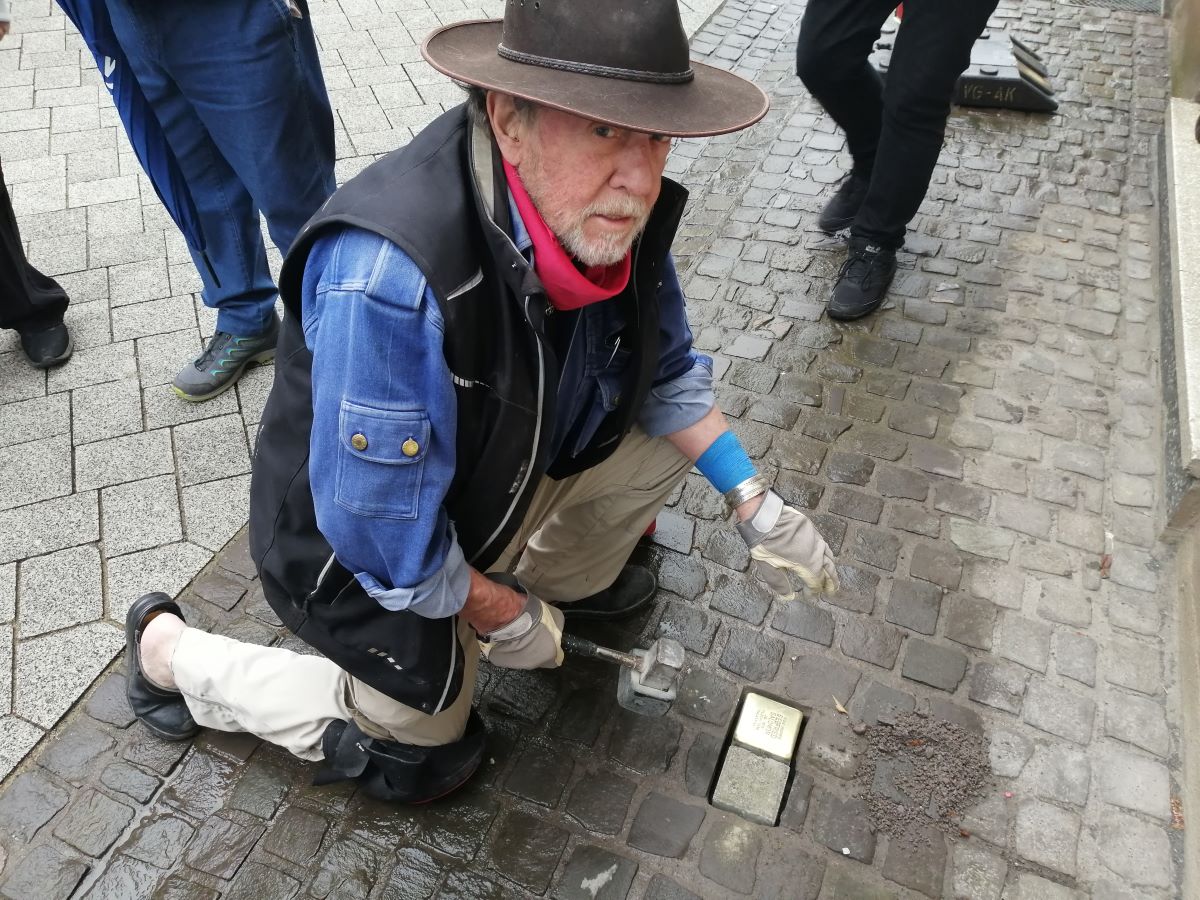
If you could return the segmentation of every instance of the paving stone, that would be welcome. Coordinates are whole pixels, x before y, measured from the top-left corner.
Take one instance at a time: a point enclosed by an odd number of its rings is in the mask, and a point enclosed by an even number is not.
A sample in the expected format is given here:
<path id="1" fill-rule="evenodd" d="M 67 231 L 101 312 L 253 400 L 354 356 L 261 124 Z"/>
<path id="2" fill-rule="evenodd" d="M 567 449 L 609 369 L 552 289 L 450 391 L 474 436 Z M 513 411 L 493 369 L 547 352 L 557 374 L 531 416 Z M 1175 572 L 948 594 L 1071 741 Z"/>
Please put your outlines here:
<path id="1" fill-rule="evenodd" d="M 877 524 L 882 513 L 883 501 L 870 495 L 839 487 L 832 492 L 829 504 L 829 511 L 835 514 L 870 524 Z"/>
<path id="2" fill-rule="evenodd" d="M 764 620 L 773 600 L 773 596 L 769 588 L 749 575 L 732 578 L 720 574 L 715 581 L 714 589 L 710 604 L 710 608 L 735 617 L 754 625 L 760 625 Z"/>
<path id="3" fill-rule="evenodd" d="M 1037 604 L 1038 614 L 1048 620 L 1070 626 L 1084 628 L 1091 624 L 1092 615 L 1090 599 L 1086 592 L 1071 582 L 1058 579 L 1038 580 L 1037 588 L 1040 593 Z"/>
<path id="4" fill-rule="evenodd" d="M 66 806 L 70 794 L 37 771 L 20 774 L 10 781 L 5 791 L 0 794 L 0 829 L 27 844 L 59 810 Z"/>
<path id="5" fill-rule="evenodd" d="M 851 657 L 864 660 L 887 669 L 893 667 L 905 633 L 886 624 L 855 616 L 848 621 L 843 629 L 840 646 L 843 652 Z"/>
<path id="6" fill-rule="evenodd" d="M 509 671 L 504 673 L 503 679 L 491 695 L 488 702 L 489 709 L 509 717 L 531 724 L 543 722 L 558 696 L 558 682 L 549 678 L 545 672 L 533 671 Z"/>
<path id="7" fill-rule="evenodd" d="M 1053 642 L 1056 669 L 1058 673 L 1088 686 L 1094 686 L 1095 680 L 1097 647 L 1095 642 L 1086 636 L 1070 630 L 1061 628 L 1055 630 Z"/>
<path id="8" fill-rule="evenodd" d="M 1104 704 L 1105 734 L 1139 747 L 1161 757 L 1165 757 L 1169 750 L 1169 736 L 1164 711 L 1157 703 L 1144 697 L 1109 691 Z"/>
<path id="9" fill-rule="evenodd" d="M 1060 803 L 1082 806 L 1086 803 L 1091 779 L 1091 766 L 1087 755 L 1083 751 L 1056 742 L 1037 746 L 1025 772 L 1032 781 L 1038 797 Z"/>
<path id="10" fill-rule="evenodd" d="M 57 733 L 53 742 L 49 744 L 38 759 L 39 765 L 65 780 L 77 784 L 92 774 L 98 758 L 107 753 L 115 746 L 115 741 L 106 731 L 87 721 L 80 719 Z"/>
<path id="11" fill-rule="evenodd" d="M 1166 821 L 1171 820 L 1170 773 L 1161 762 L 1115 747 L 1106 745 L 1100 748 L 1097 769 L 1100 795 L 1104 801 L 1131 811 L 1138 812 Z"/>
<path id="12" fill-rule="evenodd" d="M 947 853 L 945 837 L 934 828 L 925 828 L 913 834 L 911 841 L 899 840 L 889 841 L 884 860 L 882 873 L 885 878 L 930 897 L 941 897 Z"/>
<path id="13" fill-rule="evenodd" d="M 601 770 L 597 772 L 591 772 L 576 784 L 571 793 L 566 806 L 567 813 L 590 831 L 606 834 L 618 834 L 623 826 L 636 786 L 634 782 L 609 772 Z"/>
<path id="14" fill-rule="evenodd" d="M 778 670 L 784 651 L 784 643 L 777 639 L 750 629 L 734 627 L 729 630 L 727 643 L 720 658 L 721 667 L 752 682 L 766 682 L 772 680 Z"/>
<path id="15" fill-rule="evenodd" d="M 11 868 L 0 887 L 5 896 L 14 900 L 64 900 L 72 894 L 89 870 L 89 865 L 77 857 L 65 854 L 53 846 L 44 844 L 35 847 L 15 865 Z"/>
<path id="16" fill-rule="evenodd" d="M 690 553 L 693 545 L 695 521 L 666 510 L 661 510 L 656 520 L 656 529 L 652 539 L 657 544 L 671 550 L 684 554 Z"/>
<path id="17" fill-rule="evenodd" d="M 1021 804 L 1017 811 L 1014 835 L 1014 846 L 1021 856 L 1033 862 L 1070 876 L 1076 874 L 1076 854 L 1080 828 L 1080 818 L 1076 815 L 1041 801 L 1029 800 Z"/>
<path id="18" fill-rule="evenodd" d="M 687 670 L 678 689 L 678 695 L 673 704 L 674 709 L 699 720 L 721 725 L 728 722 L 738 699 L 737 685 L 727 679 L 703 669 L 693 668 Z M 774 665 L 777 669 L 778 659 Z"/>
<path id="19" fill-rule="evenodd" d="M 880 576 L 864 569 L 849 565 L 836 565 L 840 588 L 838 592 L 824 598 L 827 602 L 855 612 L 870 613 L 874 608 Z"/>
<path id="20" fill-rule="evenodd" d="M 557 900 L 624 900 L 627 896 L 638 869 L 638 863 L 595 846 L 586 844 L 576 847 L 568 861 L 563 875 L 553 895 Z"/>
<path id="21" fill-rule="evenodd" d="M 75 448 L 75 486 L 77 491 L 99 488 L 174 473 L 174 463 L 172 458 L 170 433 L 166 428 L 110 439 L 80 446 Z"/>
<path id="22" fill-rule="evenodd" d="M 808 811 L 811 792 L 814 783 L 813 778 L 804 772 L 797 771 L 792 774 L 792 779 L 781 815 L 779 824 L 797 833 L 802 831 Z"/>
<path id="23" fill-rule="evenodd" d="M 939 423 L 939 417 L 937 412 L 926 408 L 914 406 L 897 405 L 892 407 L 888 420 L 889 427 L 902 433 L 925 438 L 931 438 L 936 434 Z"/>
<path id="24" fill-rule="evenodd" d="M 182 538 L 181 517 L 175 478 L 170 475 L 106 487 L 101 493 L 106 556 L 117 556 L 178 541 Z"/>
<path id="25" fill-rule="evenodd" d="M 658 634 L 678 640 L 686 649 L 699 654 L 707 654 L 711 648 L 719 623 L 718 618 L 689 604 L 672 599 L 667 604 L 658 627 Z"/>
<path id="26" fill-rule="evenodd" d="M 604 708 L 607 702 L 611 702 L 612 698 L 596 690 L 582 689 L 571 693 L 555 717 L 550 733 L 556 738 L 591 747 L 598 737 L 605 720 L 598 712 Z"/>
<path id="27" fill-rule="evenodd" d="M 978 662 L 974 668 L 968 694 L 970 699 L 988 706 L 1018 715 L 1021 708 L 1029 675 L 1026 669 L 1007 663 Z"/>
<path id="28" fill-rule="evenodd" d="M 1105 681 L 1153 696 L 1161 694 L 1164 688 L 1162 654 L 1157 646 L 1128 639 L 1114 637 L 1108 643 L 1105 655 Z"/>
<path id="29" fill-rule="evenodd" d="M 865 485 L 870 481 L 876 463 L 868 457 L 858 454 L 839 452 L 834 452 L 828 455 L 825 473 L 828 480 L 837 483 L 846 483 L 858 485 Z"/>
<path id="30" fill-rule="evenodd" d="M 880 530 L 861 528 L 856 534 L 851 550 L 856 559 L 889 572 L 895 570 L 901 547 L 901 542 L 898 536 Z"/>
<path id="31" fill-rule="evenodd" d="M 814 711 L 801 736 L 800 754 L 806 765 L 843 780 L 852 779 L 857 774 L 861 756 L 861 748 L 845 719 L 833 717 Z M 821 709 L 832 707 L 831 702 Z"/>
<path id="32" fill-rule="evenodd" d="M 1112 872 L 1139 885 L 1167 888 L 1171 881 L 1171 851 L 1166 832 L 1161 828 L 1124 813 L 1113 812 L 1101 822 L 1098 837 L 1098 848 L 1102 864 Z"/>
<path id="33" fill-rule="evenodd" d="M 1060 884 L 1027 872 L 1020 872 L 1017 877 L 1014 900 L 1083 900 L 1083 894 Z"/>
<path id="34" fill-rule="evenodd" d="M 942 599 L 942 590 L 925 582 L 898 580 L 893 581 L 888 605 L 885 615 L 887 621 L 925 635 L 932 635 L 935 630 L 940 611 Z"/>
<path id="35" fill-rule="evenodd" d="M 925 476 L 916 472 L 891 466 L 880 466 L 877 472 L 877 482 L 876 487 L 880 494 L 886 497 L 910 499 L 923 502 L 929 493 L 929 482 Z"/>
<path id="36" fill-rule="evenodd" d="M 955 515 L 981 521 L 986 517 L 991 505 L 991 497 L 989 493 L 974 487 L 950 482 L 937 485 L 934 496 L 934 505 L 935 509 Z"/>
<path id="37" fill-rule="evenodd" d="M 528 745 L 522 753 L 510 773 L 505 785 L 508 791 L 534 803 L 550 807 L 555 807 L 572 773 L 573 760 L 556 749 L 535 745 Z"/>
<path id="38" fill-rule="evenodd" d="M 846 867 L 829 865 L 819 900 L 895 900 L 895 889 L 890 885 L 878 885 L 869 881 L 860 866 Z"/>
<path id="39" fill-rule="evenodd" d="M 936 539 L 941 534 L 941 522 L 938 516 L 927 513 L 923 510 L 904 506 L 893 506 L 889 509 L 886 524 L 892 527 L 915 534 Z"/>
<path id="40" fill-rule="evenodd" d="M 401 847 L 397 854 L 398 860 L 379 895 L 382 900 L 427 900 L 434 895 L 445 873 L 445 868 L 440 860 L 418 847 Z"/>
<path id="41" fill-rule="evenodd" d="M 835 852 L 869 865 L 875 857 L 875 836 L 870 829 L 868 812 L 864 802 L 859 799 L 843 800 L 829 792 L 817 788 L 814 792 L 812 818 L 814 839 Z"/>
<path id="42" fill-rule="evenodd" d="M 681 802 L 660 793 L 651 793 L 641 803 L 630 828 L 628 844 L 632 847 L 657 856 L 680 858 L 685 854 L 692 839 L 698 831 L 705 818 L 705 811 L 703 807 Z"/>
<path id="43" fill-rule="evenodd" d="M 902 674 L 904 678 L 951 692 L 955 690 L 965 674 L 967 666 L 967 656 L 956 650 L 912 637 L 908 642 L 902 669 Z M 977 665 L 975 679 L 979 678 Z"/>
<path id="44" fill-rule="evenodd" d="M 795 599 L 779 606 L 770 624 L 775 630 L 825 646 L 831 646 L 834 626 L 832 614 L 826 609 L 799 599 Z"/>
<path id="45" fill-rule="evenodd" d="M 914 577 L 940 586 L 949 590 L 956 590 L 961 582 L 962 568 L 962 561 L 959 555 L 945 546 L 921 543 L 914 548 L 910 562 L 910 574 Z"/>
<path id="46" fill-rule="evenodd" d="M 83 896 L 87 900 L 112 899 L 149 896 L 162 877 L 162 872 L 147 864 L 127 857 L 117 856 L 110 861 L 100 876 Z"/>
<path id="47" fill-rule="evenodd" d="M 119 673 L 113 673 L 100 680 L 85 704 L 85 712 L 92 718 L 119 728 L 126 728 L 136 719 L 129 706 L 125 691 L 126 687 L 125 676 Z"/>
<path id="48" fill-rule="evenodd" d="M 998 611 L 994 604 L 986 601 L 976 600 L 961 596 L 951 596 L 945 604 L 944 629 L 946 637 L 962 644 L 984 650 L 990 649 Z"/>
<path id="49" fill-rule="evenodd" d="M 761 840 L 757 831 L 745 823 L 729 817 L 716 820 L 709 830 L 701 849 L 699 864 L 700 872 L 706 877 L 728 889 L 741 894 L 748 894 L 755 885 L 755 869 L 761 849 Z"/>
<path id="50" fill-rule="evenodd" d="M 998 655 L 1045 674 L 1049 661 L 1051 628 L 1046 624 L 1023 617 L 1010 611 L 1001 612 L 997 627 L 994 648 Z"/>
<path id="51" fill-rule="evenodd" d="M 678 722 L 670 718 L 651 719 L 626 710 L 621 710 L 617 715 L 615 726 L 609 740 L 608 749 L 611 758 L 643 775 L 666 771 L 678 748 L 682 728 Z"/>
<path id="52" fill-rule="evenodd" d="M 896 717 L 902 713 L 914 711 L 915 699 L 912 695 L 895 690 L 877 682 L 870 682 L 865 691 L 859 691 L 854 702 L 850 707 L 851 714 L 855 719 L 870 725 L 875 725 L 881 722 L 894 722 Z"/>
<path id="53" fill-rule="evenodd" d="M 953 518 L 949 524 L 951 542 L 961 551 L 983 557 L 1007 562 L 1010 556 L 1016 538 L 1012 533 L 994 526 L 978 525 Z"/>
<path id="54" fill-rule="evenodd" d="M 56 837 L 88 856 L 97 857 L 103 854 L 120 836 L 133 817 L 133 811 L 129 806 L 114 800 L 94 789 L 86 789 L 78 795 L 64 814 L 57 819 L 53 832 Z"/>
<path id="55" fill-rule="evenodd" d="M 957 841 L 953 849 L 953 876 L 952 889 L 955 897 L 967 897 L 973 900 L 1000 900 L 1007 872 L 1007 865 L 1003 858 L 976 842 L 968 841 Z"/>
<path id="56" fill-rule="evenodd" d="M 644 900 L 703 900 L 700 896 L 682 887 L 661 873 L 655 875 L 648 884 Z"/>
<path id="57" fill-rule="evenodd" d="M 110 789 L 143 804 L 149 801 L 162 783 L 160 779 L 122 761 L 118 761 L 110 764 L 103 769 L 100 776 L 101 783 Z"/>
<path id="58" fill-rule="evenodd" d="M 744 571 L 748 567 L 750 558 L 749 551 L 740 535 L 727 530 L 714 531 L 704 548 L 703 555 L 714 562 L 727 568 L 737 571 Z"/>
<path id="59" fill-rule="evenodd" d="M 840 661 L 813 653 L 802 653 L 793 660 L 792 670 L 786 688 L 786 694 L 800 705 L 811 708 L 828 706 L 832 697 L 837 697 L 844 703 L 852 694 L 860 678 L 860 673 L 856 668 Z"/>

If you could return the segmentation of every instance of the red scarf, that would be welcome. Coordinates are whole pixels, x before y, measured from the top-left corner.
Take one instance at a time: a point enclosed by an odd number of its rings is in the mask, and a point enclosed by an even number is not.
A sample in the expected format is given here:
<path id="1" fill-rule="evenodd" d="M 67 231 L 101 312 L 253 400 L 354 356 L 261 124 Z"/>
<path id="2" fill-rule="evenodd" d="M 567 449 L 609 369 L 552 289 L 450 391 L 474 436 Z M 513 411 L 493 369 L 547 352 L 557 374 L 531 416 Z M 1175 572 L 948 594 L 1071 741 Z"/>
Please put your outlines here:
<path id="1" fill-rule="evenodd" d="M 544 221 L 524 188 L 518 173 L 507 161 L 502 161 L 510 190 L 533 245 L 535 271 L 545 287 L 550 302 L 557 310 L 571 310 L 614 297 L 626 288 L 631 270 L 631 254 L 627 253 L 621 261 L 613 265 L 588 267 L 581 273 Z"/>

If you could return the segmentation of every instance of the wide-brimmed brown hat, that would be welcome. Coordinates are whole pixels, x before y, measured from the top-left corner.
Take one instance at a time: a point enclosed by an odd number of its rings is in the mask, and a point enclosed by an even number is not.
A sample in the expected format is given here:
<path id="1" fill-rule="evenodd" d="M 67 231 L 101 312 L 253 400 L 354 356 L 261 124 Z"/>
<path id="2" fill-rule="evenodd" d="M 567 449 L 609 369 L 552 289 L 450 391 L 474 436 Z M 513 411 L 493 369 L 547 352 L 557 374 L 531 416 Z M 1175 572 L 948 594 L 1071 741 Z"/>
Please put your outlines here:
<path id="1" fill-rule="evenodd" d="M 421 52 L 433 67 L 458 81 L 519 97 L 603 123 L 642 132 L 682 137 L 720 134 L 740 130 L 758 121 L 767 112 L 768 98 L 756 85 L 734 74 L 690 60 L 688 44 L 676 0 L 507 0 L 503 20 L 480 20 L 451 24 L 435 31 L 425 39 Z"/>

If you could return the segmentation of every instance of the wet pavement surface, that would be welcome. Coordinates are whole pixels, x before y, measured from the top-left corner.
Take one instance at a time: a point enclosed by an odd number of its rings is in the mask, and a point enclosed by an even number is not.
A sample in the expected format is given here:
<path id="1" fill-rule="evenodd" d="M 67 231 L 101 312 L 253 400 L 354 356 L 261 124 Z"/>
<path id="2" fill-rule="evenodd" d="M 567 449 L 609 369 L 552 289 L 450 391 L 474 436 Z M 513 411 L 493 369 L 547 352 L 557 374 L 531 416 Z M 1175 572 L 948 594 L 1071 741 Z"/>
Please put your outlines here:
<path id="1" fill-rule="evenodd" d="M 627 648 L 670 634 L 690 651 L 678 701 L 664 718 L 638 717 L 616 706 L 614 670 L 575 659 L 554 673 L 482 669 L 476 696 L 491 733 L 486 763 L 468 788 L 422 809 L 389 808 L 344 785 L 312 788 L 313 767 L 249 736 L 204 733 L 192 743 L 162 743 L 130 720 L 119 667 L 107 674 L 0 788 L 0 894 L 12 898 L 501 898 L 885 898 L 892 897 L 1163 899 L 1180 895 L 1182 823 L 1171 814 L 1179 770 L 1173 595 L 1155 539 L 1162 496 L 1153 153 L 1165 103 L 1165 29 L 1161 18 L 1040 2 L 1001 7 L 1000 17 L 1048 61 L 1062 106 L 1055 116 L 955 110 L 938 172 L 903 254 L 890 309 L 853 326 L 822 319 L 822 303 L 844 255 L 842 243 L 815 232 L 815 214 L 847 167 L 842 138 L 792 75 L 794 37 L 804 5 L 728 2 L 693 40 L 696 54 L 750 75 L 773 95 L 767 120 L 744 134 L 678 144 L 669 167 L 693 192 L 676 250 L 698 345 L 717 358 L 720 398 L 747 448 L 789 501 L 808 510 L 837 553 L 844 590 L 828 601 L 775 602 L 746 572 L 748 557 L 711 489 L 693 473 L 663 513 L 648 557 L 660 572 L 659 604 L 640 620 L 586 634 Z M 963 835 L 932 829 L 914 842 L 874 831 L 859 774 L 872 734 L 913 710 L 984 736 L 990 771 L 980 802 L 960 811 Z M 801 707 L 808 715 L 778 826 L 759 825 L 707 803 L 738 698 L 752 686 Z M 302 649 L 265 606 L 241 534 L 182 594 L 190 623 L 238 638 Z M 1112 569 L 1100 568 L 1111 533 Z"/>

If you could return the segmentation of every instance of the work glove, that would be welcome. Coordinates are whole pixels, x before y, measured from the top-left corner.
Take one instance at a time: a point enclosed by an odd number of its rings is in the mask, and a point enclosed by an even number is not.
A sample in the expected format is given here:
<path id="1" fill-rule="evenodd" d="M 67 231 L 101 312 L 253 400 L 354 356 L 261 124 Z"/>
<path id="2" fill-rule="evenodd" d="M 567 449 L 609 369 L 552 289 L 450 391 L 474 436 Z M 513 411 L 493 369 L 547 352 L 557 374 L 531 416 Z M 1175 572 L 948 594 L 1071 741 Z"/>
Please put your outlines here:
<path id="1" fill-rule="evenodd" d="M 525 591 L 510 575 L 488 575 L 493 579 L 527 596 L 525 607 L 512 621 L 486 635 L 480 635 L 480 650 L 491 663 L 500 667 L 512 669 L 552 668 L 562 664 L 564 656 L 561 644 L 563 621 L 562 612 Z"/>
<path id="2" fill-rule="evenodd" d="M 736 525 L 751 552 L 753 573 L 783 600 L 791 600 L 796 596 L 787 572 L 795 572 L 812 591 L 831 595 L 839 589 L 839 583 L 833 556 L 827 544 L 810 520 L 792 507 L 785 505 L 781 497 L 770 489 L 755 516 Z"/>

